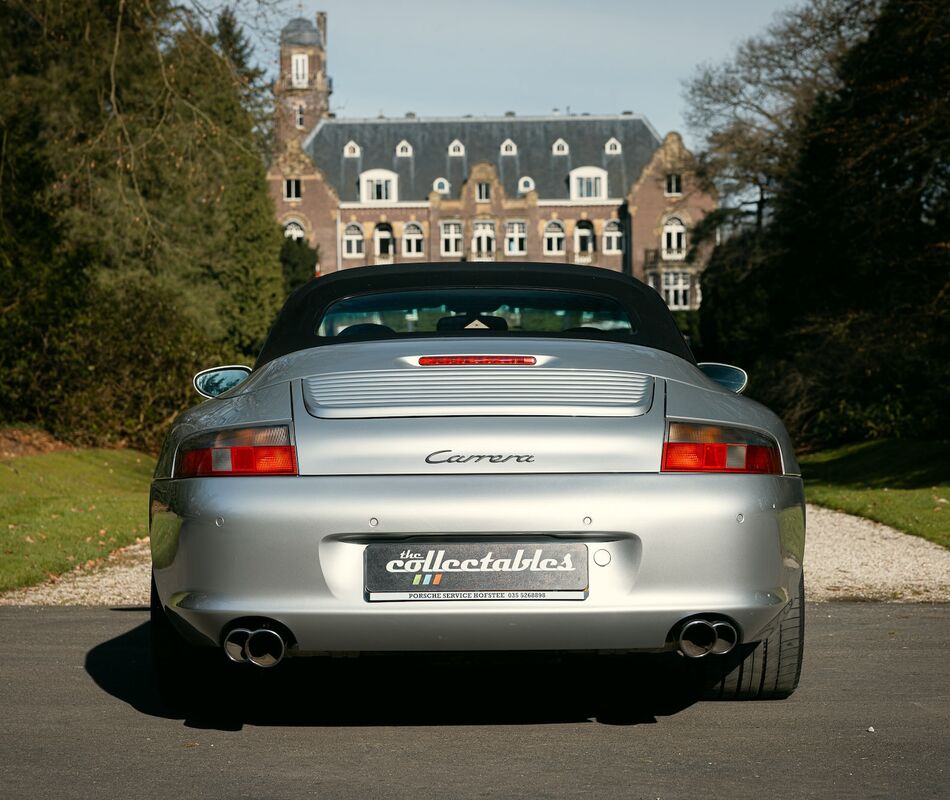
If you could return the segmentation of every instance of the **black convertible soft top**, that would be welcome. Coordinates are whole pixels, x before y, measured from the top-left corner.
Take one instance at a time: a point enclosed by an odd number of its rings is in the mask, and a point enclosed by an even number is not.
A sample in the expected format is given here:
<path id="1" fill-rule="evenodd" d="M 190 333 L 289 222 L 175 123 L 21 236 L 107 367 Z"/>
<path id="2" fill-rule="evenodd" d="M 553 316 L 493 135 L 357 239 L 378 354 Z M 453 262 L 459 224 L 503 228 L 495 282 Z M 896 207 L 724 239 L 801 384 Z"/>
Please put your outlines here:
<path id="1" fill-rule="evenodd" d="M 342 299 L 377 292 L 448 288 L 480 288 L 559 289 L 597 294 L 617 300 L 637 324 L 634 331 L 591 332 L 591 339 L 627 342 L 665 351 L 696 363 L 669 310 L 658 293 L 638 280 L 605 268 L 545 263 L 478 263 L 454 262 L 371 266 L 348 269 L 314 279 L 290 295 L 274 324 L 258 358 L 257 367 L 288 353 L 340 342 L 338 338 L 317 335 L 317 324 L 328 307 Z M 511 332 L 489 331 L 484 336 L 513 336 Z M 439 336 L 460 335 L 456 333 L 439 333 Z"/>

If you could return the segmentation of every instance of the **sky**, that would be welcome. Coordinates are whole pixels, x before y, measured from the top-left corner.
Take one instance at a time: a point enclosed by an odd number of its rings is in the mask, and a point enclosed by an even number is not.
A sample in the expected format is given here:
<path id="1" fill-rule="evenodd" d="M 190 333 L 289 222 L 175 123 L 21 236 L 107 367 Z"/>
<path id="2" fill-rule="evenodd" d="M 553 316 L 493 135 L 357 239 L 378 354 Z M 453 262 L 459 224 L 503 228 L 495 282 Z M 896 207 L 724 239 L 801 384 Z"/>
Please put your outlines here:
<path id="1" fill-rule="evenodd" d="M 688 144 L 696 144 L 683 122 L 682 84 L 702 62 L 717 62 L 729 57 L 737 43 L 764 30 L 776 12 L 798 4 L 793 0 L 604 0 L 594 3 L 565 0 L 308 0 L 284 4 L 286 19 L 302 14 L 311 19 L 318 10 L 328 13 L 328 71 L 335 84 L 330 108 L 340 117 L 399 117 L 410 111 L 420 116 L 496 116 L 512 110 L 521 116 L 556 113 L 616 114 L 628 109 L 646 116 L 661 135 L 673 129 L 682 132 Z M 277 70 L 274 39 L 258 41 L 257 57 L 268 70 Z"/>

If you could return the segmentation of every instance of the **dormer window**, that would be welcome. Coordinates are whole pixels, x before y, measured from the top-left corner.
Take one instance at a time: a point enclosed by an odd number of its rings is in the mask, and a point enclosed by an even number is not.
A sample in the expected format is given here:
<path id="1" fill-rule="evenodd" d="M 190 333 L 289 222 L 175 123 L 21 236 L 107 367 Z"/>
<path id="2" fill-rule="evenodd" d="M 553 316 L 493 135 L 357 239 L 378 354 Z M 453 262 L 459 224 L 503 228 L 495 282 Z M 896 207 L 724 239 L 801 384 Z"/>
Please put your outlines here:
<path id="1" fill-rule="evenodd" d="M 477 182 L 477 202 L 488 202 L 491 198 L 491 185 L 487 182 Z"/>
<path id="2" fill-rule="evenodd" d="M 519 193 L 526 193 L 535 190 L 535 183 L 532 177 L 524 176 L 519 179 Z"/>
<path id="3" fill-rule="evenodd" d="M 512 156 L 517 154 L 517 145 L 509 138 L 504 141 L 501 145 L 500 150 L 501 155 L 506 156 Z"/>
<path id="4" fill-rule="evenodd" d="M 460 157 L 465 155 L 465 148 L 460 140 L 456 139 L 448 146 L 448 155 L 454 157 Z"/>
<path id="5" fill-rule="evenodd" d="M 569 147 L 565 140 L 559 137 L 552 146 L 552 154 L 556 156 L 564 156 L 569 154 Z"/>
<path id="6" fill-rule="evenodd" d="M 403 140 L 396 146 L 396 153 L 397 157 L 412 157 L 413 153 L 413 147 L 407 140 Z"/>
<path id="7" fill-rule="evenodd" d="M 573 169 L 569 175 L 571 199 L 579 200 L 588 199 L 605 199 L 607 195 L 607 171 L 601 168 L 589 166 Z"/>
<path id="8" fill-rule="evenodd" d="M 351 140 L 344 147 L 343 153 L 345 158 L 359 158 L 361 155 L 361 150 L 360 146 Z"/>
<path id="9" fill-rule="evenodd" d="M 307 54 L 293 54 L 291 61 L 291 83 L 293 88 L 307 88 L 309 84 L 309 58 Z"/>
<path id="10" fill-rule="evenodd" d="M 682 194 L 682 182 L 681 175 L 677 173 L 671 173 L 666 175 L 666 189 L 665 194 L 669 196 Z"/>
<path id="11" fill-rule="evenodd" d="M 444 177 L 438 177 L 433 183 L 433 190 L 440 194 L 447 195 L 450 190 L 450 184 Z"/>
<path id="12" fill-rule="evenodd" d="M 398 191 L 397 186 L 398 176 L 392 171 L 380 169 L 372 169 L 360 174 L 361 201 L 365 203 L 375 203 L 398 202 Z"/>
<path id="13" fill-rule="evenodd" d="M 618 139 L 612 137 L 605 143 L 605 153 L 612 155 L 620 154 L 622 151 L 622 146 Z"/>

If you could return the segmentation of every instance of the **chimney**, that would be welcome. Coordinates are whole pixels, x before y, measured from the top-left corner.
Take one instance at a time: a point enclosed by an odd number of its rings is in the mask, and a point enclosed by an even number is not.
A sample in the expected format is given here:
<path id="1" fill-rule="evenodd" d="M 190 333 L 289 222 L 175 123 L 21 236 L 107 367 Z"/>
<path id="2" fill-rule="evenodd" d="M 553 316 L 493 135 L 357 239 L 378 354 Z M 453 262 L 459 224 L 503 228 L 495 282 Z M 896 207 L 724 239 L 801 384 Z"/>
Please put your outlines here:
<path id="1" fill-rule="evenodd" d="M 327 25 L 327 16 L 326 12 L 317 12 L 316 17 L 316 23 L 320 36 L 322 46 L 325 48 L 327 44 L 327 33 L 326 29 Z"/>

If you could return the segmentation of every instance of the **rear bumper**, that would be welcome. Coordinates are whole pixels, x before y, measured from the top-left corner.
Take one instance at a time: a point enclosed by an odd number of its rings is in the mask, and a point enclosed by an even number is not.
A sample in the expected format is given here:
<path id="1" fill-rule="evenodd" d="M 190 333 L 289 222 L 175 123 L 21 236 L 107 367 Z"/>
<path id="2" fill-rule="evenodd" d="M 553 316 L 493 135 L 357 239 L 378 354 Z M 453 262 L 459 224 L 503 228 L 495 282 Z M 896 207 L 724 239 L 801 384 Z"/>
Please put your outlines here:
<path id="1" fill-rule="evenodd" d="M 289 655 L 347 651 L 503 650 L 667 650 L 671 630 L 682 618 L 697 614 L 723 615 L 736 623 L 744 642 L 761 638 L 797 588 L 804 545 L 804 513 L 801 479 L 769 476 L 619 474 L 549 475 L 221 478 L 155 481 L 152 491 L 152 545 L 156 584 L 163 604 L 187 626 L 196 641 L 217 645 L 228 627 L 244 617 L 269 618 L 287 627 L 296 643 Z M 367 602 L 363 584 L 363 552 L 367 542 L 414 537 L 448 540 L 458 537 L 488 537 L 504 541 L 539 535 L 588 544 L 590 586 L 586 600 L 512 601 Z M 611 556 L 607 566 L 597 566 L 592 555 L 602 549 Z"/>

